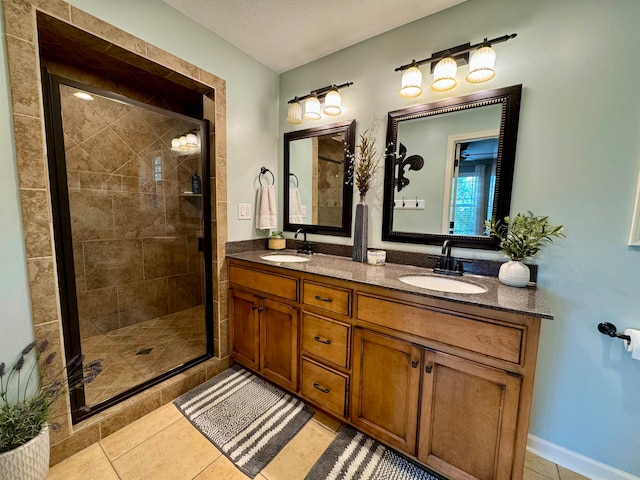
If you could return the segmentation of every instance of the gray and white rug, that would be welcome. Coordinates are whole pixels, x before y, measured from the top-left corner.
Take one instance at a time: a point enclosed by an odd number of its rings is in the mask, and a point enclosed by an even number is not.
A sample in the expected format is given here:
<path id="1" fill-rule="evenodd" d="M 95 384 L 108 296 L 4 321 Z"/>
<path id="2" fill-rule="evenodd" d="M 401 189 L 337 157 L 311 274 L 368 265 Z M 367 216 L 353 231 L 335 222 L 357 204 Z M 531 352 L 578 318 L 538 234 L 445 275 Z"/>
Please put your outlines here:
<path id="1" fill-rule="evenodd" d="M 300 430 L 310 419 L 313 414 L 302 401 L 259 378 L 237 364 L 175 400 L 174 403 L 190 422 L 247 476 L 254 478 Z"/>
<path id="2" fill-rule="evenodd" d="M 443 478 L 414 463 L 346 424 L 341 429 L 335 438 L 306 476 L 304 480 L 443 480 Z"/>

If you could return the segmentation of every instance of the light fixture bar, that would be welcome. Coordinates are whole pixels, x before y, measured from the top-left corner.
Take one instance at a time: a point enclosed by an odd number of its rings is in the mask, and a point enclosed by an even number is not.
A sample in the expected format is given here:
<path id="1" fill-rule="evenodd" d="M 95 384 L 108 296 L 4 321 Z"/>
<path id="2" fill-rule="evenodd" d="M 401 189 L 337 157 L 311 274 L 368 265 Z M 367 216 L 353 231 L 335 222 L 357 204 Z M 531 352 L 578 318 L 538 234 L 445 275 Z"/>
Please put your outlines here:
<path id="1" fill-rule="evenodd" d="M 410 63 L 401 66 L 396 68 L 395 71 L 403 71 L 413 66 L 419 66 L 429 63 L 433 65 L 438 61 L 446 57 L 451 57 L 457 60 L 457 57 L 463 56 L 468 57 L 467 53 L 471 51 L 483 46 L 496 44 L 504 42 L 516 37 L 516 32 L 489 40 L 486 39 L 483 41 L 474 45 L 467 43 L 438 52 L 434 53 L 431 57 L 418 61 L 414 60 Z"/>
<path id="2" fill-rule="evenodd" d="M 324 98 L 329 91 L 342 89 L 353 85 L 353 82 L 348 82 L 337 86 L 334 84 L 311 91 L 309 94 L 299 97 L 295 97 L 287 102 L 290 104 L 305 100 L 311 97 L 315 96 L 319 99 Z"/>

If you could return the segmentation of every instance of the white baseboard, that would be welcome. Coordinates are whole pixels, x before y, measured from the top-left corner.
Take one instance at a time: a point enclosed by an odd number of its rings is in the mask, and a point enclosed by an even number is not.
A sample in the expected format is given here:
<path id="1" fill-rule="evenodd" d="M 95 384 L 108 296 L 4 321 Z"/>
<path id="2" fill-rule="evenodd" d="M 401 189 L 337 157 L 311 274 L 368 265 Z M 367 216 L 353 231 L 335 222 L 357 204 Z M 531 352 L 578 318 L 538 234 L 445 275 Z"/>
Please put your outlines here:
<path id="1" fill-rule="evenodd" d="M 590 458 L 574 452 L 533 435 L 528 434 L 527 451 L 554 463 L 580 474 L 593 480 L 640 480 L 640 477 L 636 476 Z"/>

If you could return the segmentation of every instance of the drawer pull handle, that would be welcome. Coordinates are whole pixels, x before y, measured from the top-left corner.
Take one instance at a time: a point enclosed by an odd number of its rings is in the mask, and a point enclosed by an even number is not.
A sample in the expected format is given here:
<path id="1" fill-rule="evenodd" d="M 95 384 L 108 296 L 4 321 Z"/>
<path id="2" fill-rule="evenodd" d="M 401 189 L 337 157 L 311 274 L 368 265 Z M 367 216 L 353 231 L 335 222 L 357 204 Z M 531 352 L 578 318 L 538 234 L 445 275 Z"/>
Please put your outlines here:
<path id="1" fill-rule="evenodd" d="M 430 362 L 426 365 L 425 369 L 426 373 L 430 373 L 429 374 L 432 372 L 433 364 L 434 363 Z"/>
<path id="2" fill-rule="evenodd" d="M 412 368 L 417 368 L 419 361 L 417 360 L 412 360 L 412 365 L 411 363 Z"/>
<path id="3" fill-rule="evenodd" d="M 330 303 L 331 302 L 334 300 L 331 298 L 323 298 L 319 295 L 316 295 L 315 298 L 317 300 Z"/>
<path id="4" fill-rule="evenodd" d="M 321 387 L 318 382 L 314 382 L 313 387 L 314 385 L 314 388 L 325 394 L 330 392 L 330 389 L 327 387 Z"/>
<path id="5" fill-rule="evenodd" d="M 315 335 L 314 340 L 320 343 L 326 344 L 327 345 L 331 344 L 331 340 L 329 339 L 323 339 L 320 337 Z"/>

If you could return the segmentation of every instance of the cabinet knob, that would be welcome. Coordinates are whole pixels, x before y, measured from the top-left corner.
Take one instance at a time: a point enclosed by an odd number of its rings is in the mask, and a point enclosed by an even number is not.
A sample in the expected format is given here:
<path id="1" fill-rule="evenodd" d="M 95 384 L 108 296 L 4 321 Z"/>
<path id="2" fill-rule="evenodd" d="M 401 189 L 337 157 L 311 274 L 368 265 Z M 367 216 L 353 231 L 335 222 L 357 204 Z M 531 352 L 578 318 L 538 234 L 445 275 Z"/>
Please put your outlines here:
<path id="1" fill-rule="evenodd" d="M 327 345 L 331 344 L 331 340 L 329 339 L 323 339 L 320 337 L 315 335 L 314 340 L 320 343 L 326 344 Z"/>
<path id="2" fill-rule="evenodd" d="M 321 387 L 318 382 L 314 382 L 313 387 L 314 385 L 314 388 L 320 391 L 325 394 L 330 392 L 330 389 L 327 387 Z"/>
<path id="3" fill-rule="evenodd" d="M 330 303 L 331 301 L 332 303 L 332 298 L 322 298 L 320 295 L 316 295 L 315 298 L 316 300 Z"/>
<path id="4" fill-rule="evenodd" d="M 432 372 L 433 364 L 432 362 L 428 362 L 425 368 L 426 373 L 430 373 L 429 374 Z"/>
<path id="5" fill-rule="evenodd" d="M 258 309 L 258 307 L 254 304 L 252 304 L 251 309 L 254 310 Z"/>
<path id="6" fill-rule="evenodd" d="M 419 361 L 417 360 L 412 360 L 412 365 L 411 363 L 412 368 L 417 368 Z"/>
<path id="7" fill-rule="evenodd" d="M 263 311 L 265 309 L 261 307 L 259 307 L 258 310 L 259 313 Z"/>

